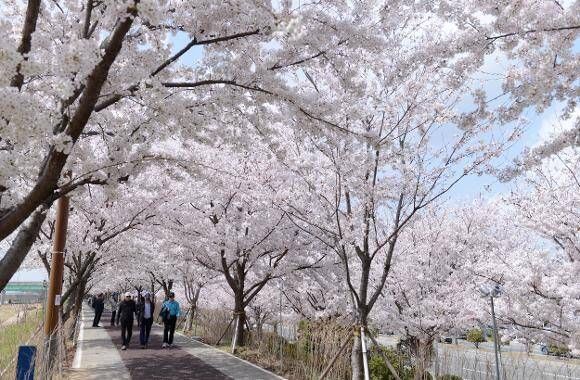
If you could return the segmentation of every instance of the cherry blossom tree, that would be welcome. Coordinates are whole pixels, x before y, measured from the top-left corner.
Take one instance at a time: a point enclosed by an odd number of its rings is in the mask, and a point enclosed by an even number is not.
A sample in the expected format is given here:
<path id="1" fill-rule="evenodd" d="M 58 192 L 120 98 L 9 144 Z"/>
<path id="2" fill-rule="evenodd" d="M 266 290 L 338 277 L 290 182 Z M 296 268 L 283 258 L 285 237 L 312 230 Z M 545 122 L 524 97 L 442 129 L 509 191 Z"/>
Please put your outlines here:
<path id="1" fill-rule="evenodd" d="M 533 107 L 540 114 L 552 105 L 562 105 L 563 109 L 561 119 L 571 121 L 572 128 L 559 131 L 546 141 L 535 147 L 527 150 L 516 161 L 513 167 L 503 173 L 504 178 L 509 178 L 539 164 L 542 160 L 570 147 L 578 147 L 580 143 L 580 120 L 578 114 L 578 92 L 577 73 L 580 69 L 578 50 L 575 46 L 580 32 L 580 5 L 576 2 L 545 2 L 531 0 L 519 2 L 507 2 L 501 5 L 495 2 L 477 3 L 477 9 L 467 10 L 472 14 L 483 14 L 476 22 L 469 25 L 485 35 L 490 52 L 502 58 L 505 72 L 501 77 L 501 98 L 507 97 L 510 101 L 500 106 L 498 115 L 506 121 L 519 117 L 528 108 Z"/>
<path id="2" fill-rule="evenodd" d="M 236 344 L 243 344 L 247 309 L 273 280 L 287 281 L 283 296 L 293 310 L 305 316 L 344 312 L 363 330 L 379 318 L 377 303 L 390 301 L 389 317 L 416 343 L 420 376 L 428 361 L 425 349 L 454 317 L 433 297 L 452 298 L 461 277 L 475 289 L 486 281 L 504 285 L 506 295 L 499 304 L 500 318 L 514 328 L 569 339 L 578 331 L 573 318 L 578 309 L 577 156 L 561 157 L 580 142 L 577 116 L 579 3 L 529 0 L 511 2 L 389 1 L 331 1 L 307 3 L 239 0 L 226 2 L 168 0 L 44 1 L 9 1 L 0 10 L 0 138 L 0 242 L 9 247 L 0 262 L 0 291 L 36 243 L 43 258 L 50 235 L 50 205 L 63 194 L 76 197 L 67 265 L 71 304 L 76 306 L 91 285 L 143 287 L 144 277 L 168 293 L 179 280 L 192 309 L 200 296 L 200 267 L 221 275 L 232 294 L 238 329 Z M 502 178 L 511 178 L 536 165 L 537 169 L 523 179 L 525 185 L 506 202 L 471 208 L 447 221 L 441 208 L 452 187 L 468 176 L 493 171 L 495 160 L 519 138 L 526 125 L 522 116 L 533 107 L 538 114 L 557 104 L 564 107 L 564 118 L 576 119 L 571 128 L 525 154 Z M 494 94 L 481 78 L 490 59 L 502 61 Z M 361 339 L 354 338 L 351 355 L 353 380 L 362 378 Z M 544 162 L 563 161 L 558 179 L 547 174 Z M 144 187 L 148 193 L 132 201 L 126 185 Z M 154 200 L 160 221 L 150 222 L 150 202 Z M 422 281 L 404 275 L 414 269 Z M 432 237 L 431 245 L 420 241 L 421 236 Z M 149 222 L 147 233 L 135 229 Z"/>
<path id="3" fill-rule="evenodd" d="M 351 135 L 335 135 L 333 139 L 308 133 L 296 133 L 294 139 L 285 143 L 284 161 L 295 171 L 303 187 L 300 204 L 309 206 L 305 209 L 297 205 L 287 204 L 285 209 L 297 227 L 309 233 L 337 255 L 343 266 L 343 278 L 351 294 L 357 326 L 367 327 L 370 314 L 387 281 L 400 234 L 422 209 L 441 198 L 456 184 L 469 174 L 480 172 L 492 158 L 498 156 L 515 135 L 510 132 L 485 141 L 483 135 L 490 132 L 491 124 L 473 122 L 472 116 L 452 111 L 464 89 L 448 88 L 449 72 L 435 66 L 428 70 L 423 67 L 385 88 L 383 80 L 371 81 L 369 72 L 359 74 L 367 76 L 365 86 L 375 91 L 374 98 L 345 106 L 344 117 L 350 129 Z M 353 379 L 362 377 L 361 341 L 358 337 L 353 344 L 352 357 Z M 373 74 L 380 79 L 390 74 L 379 69 Z"/>
<path id="4" fill-rule="evenodd" d="M 193 257 L 196 264 L 206 270 L 220 275 L 231 290 L 234 302 L 233 309 L 237 334 L 236 345 L 243 345 L 246 326 L 246 308 L 269 282 L 295 270 L 303 270 L 316 262 L 318 256 L 314 250 L 316 246 L 289 221 L 284 211 L 277 207 L 276 200 L 289 194 L 288 188 L 292 186 L 287 177 L 278 171 L 282 169 L 275 158 L 269 157 L 257 141 L 252 152 L 238 153 L 228 150 L 225 145 L 218 149 L 198 151 L 195 145 L 187 145 L 188 150 L 178 146 L 174 147 L 174 155 L 179 158 L 177 167 L 168 170 L 181 179 L 172 188 L 174 195 L 171 202 L 166 205 L 168 211 L 160 237 L 173 246 L 173 253 L 180 252 L 177 256 L 189 262 Z"/>
<path id="5" fill-rule="evenodd" d="M 521 278 L 525 278 L 527 299 L 524 310 L 511 319 L 511 323 L 517 328 L 551 333 L 550 339 L 575 348 L 579 348 L 578 334 L 580 330 L 577 314 L 580 309 L 580 295 L 576 279 L 580 273 L 580 242 L 578 234 L 579 219 L 577 210 L 580 204 L 580 183 L 578 179 L 580 170 L 578 149 L 567 149 L 533 170 L 524 177 L 522 187 L 526 190 L 521 190 L 511 195 L 507 200 L 514 209 L 520 224 L 544 242 L 545 253 L 542 260 L 532 258 L 520 260 Z"/>
<path id="6" fill-rule="evenodd" d="M 11 247 L 0 262 L 1 289 L 19 266 L 29 250 L 51 204 L 59 197 L 84 184 L 122 179 L 147 157 L 150 146 L 161 139 L 182 134 L 204 140 L 214 131 L 203 129 L 227 110 L 245 105 L 249 107 L 267 101 L 278 105 L 276 113 L 299 111 L 306 118 L 316 118 L 316 110 L 310 111 L 307 103 L 284 89 L 288 79 L 305 62 L 313 63 L 324 55 L 332 53 L 348 54 L 343 35 L 355 33 L 357 25 L 347 26 L 339 16 L 348 6 L 338 2 L 325 5 L 313 3 L 294 9 L 288 1 L 275 6 L 261 2 L 239 1 L 234 4 L 207 2 L 195 5 L 182 1 L 74 1 L 45 2 L 32 0 L 25 3 L 14 1 L 1 8 L 2 50 L 6 59 L 1 60 L 2 102 L 0 106 L 0 168 L 1 211 L 0 216 L 0 241 L 10 237 Z M 203 55 L 198 62 L 179 62 L 194 49 L 203 49 Z M 177 36 L 183 37 L 188 41 L 172 49 Z M 227 23 L 215 23 L 216 13 Z M 74 174 L 68 178 L 61 175 L 69 171 Z"/>
<path id="7" fill-rule="evenodd" d="M 392 263 L 392 268 L 383 295 L 378 301 L 377 311 L 373 318 L 373 323 L 397 334 L 409 349 L 415 364 L 415 379 L 423 379 L 432 362 L 434 352 L 433 347 L 437 339 L 445 333 L 457 332 L 466 327 L 471 327 L 475 319 L 480 317 L 481 302 L 465 257 L 465 232 L 459 225 L 462 220 L 457 220 L 454 211 L 440 206 L 436 207 L 431 206 L 402 233 Z"/>
<path id="8" fill-rule="evenodd" d="M 508 329 L 505 339 L 524 338 L 528 343 L 551 342 L 575 348 L 579 328 L 577 320 L 578 301 L 576 282 L 569 277 L 574 275 L 576 263 L 549 235 L 543 235 L 541 228 L 530 228 L 534 216 L 540 216 L 536 212 L 546 211 L 540 224 L 554 222 L 554 227 L 559 230 L 567 224 L 553 216 L 550 203 L 559 200 L 562 211 L 576 209 L 574 200 L 559 198 L 561 194 L 544 192 L 540 195 L 529 189 L 508 198 L 508 202 L 495 201 L 489 204 L 479 204 L 465 210 L 457 229 L 463 237 L 464 254 L 468 271 L 471 275 L 471 285 L 474 290 L 486 284 L 496 284 L 502 286 L 502 293 L 496 304 L 497 319 Z M 559 186 L 547 181 L 565 194 L 576 185 L 564 180 Z M 478 319 L 490 321 L 489 311 L 481 310 Z M 546 178 L 531 176 L 537 180 L 546 185 Z"/>
<path id="9" fill-rule="evenodd" d="M 83 299 L 90 289 L 95 280 L 100 280 L 99 271 L 105 266 L 114 266 L 125 256 L 130 256 L 131 252 L 118 252 L 119 247 L 114 243 L 126 233 L 134 233 L 140 228 L 144 228 L 156 216 L 152 203 L 144 193 L 136 194 L 123 187 L 119 189 L 121 196 L 106 191 L 101 187 L 94 187 L 75 192 L 71 208 L 67 244 L 67 252 L 65 256 L 66 280 L 61 300 L 66 306 L 63 310 L 63 319 L 67 320 L 71 314 L 75 320 L 79 314 Z M 40 237 L 36 242 L 34 248 L 38 255 L 38 259 L 50 274 L 50 246 L 55 224 L 49 221 L 40 230 Z"/>

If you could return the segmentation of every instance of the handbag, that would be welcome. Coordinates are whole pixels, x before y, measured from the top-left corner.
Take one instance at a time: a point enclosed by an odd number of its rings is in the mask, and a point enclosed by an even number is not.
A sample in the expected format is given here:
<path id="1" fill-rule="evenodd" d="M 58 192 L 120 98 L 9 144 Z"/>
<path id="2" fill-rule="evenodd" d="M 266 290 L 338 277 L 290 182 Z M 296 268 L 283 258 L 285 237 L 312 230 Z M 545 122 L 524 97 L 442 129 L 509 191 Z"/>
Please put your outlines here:
<path id="1" fill-rule="evenodd" d="M 170 313 L 169 309 L 164 306 L 163 306 L 160 312 L 160 315 L 163 321 L 164 322 L 168 322 L 170 317 Z"/>

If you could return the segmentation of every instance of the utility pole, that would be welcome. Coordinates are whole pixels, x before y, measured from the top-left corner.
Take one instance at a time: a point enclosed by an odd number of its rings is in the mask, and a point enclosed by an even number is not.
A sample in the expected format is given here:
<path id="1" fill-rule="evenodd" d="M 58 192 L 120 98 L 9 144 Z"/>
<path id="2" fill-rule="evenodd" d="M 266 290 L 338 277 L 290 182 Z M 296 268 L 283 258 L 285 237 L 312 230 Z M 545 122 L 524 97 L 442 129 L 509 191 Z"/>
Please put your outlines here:
<path id="1" fill-rule="evenodd" d="M 45 361 L 48 371 L 54 361 L 57 345 L 57 334 L 55 334 L 58 323 L 61 304 L 62 287 L 64 267 L 64 252 L 66 241 L 69 207 L 69 197 L 63 196 L 58 199 L 55 226 L 55 231 L 52 252 L 51 268 L 48 287 L 44 330 L 45 334 L 45 347 L 47 347 L 47 354 Z M 47 377 L 50 372 L 46 372 Z"/>
<path id="2" fill-rule="evenodd" d="M 490 297 L 491 303 L 491 311 L 493 328 L 494 340 L 494 352 L 495 356 L 496 380 L 501 380 L 500 363 L 500 345 L 495 314 L 495 310 L 494 299 L 500 296 L 503 292 L 502 287 L 498 284 L 493 285 L 484 285 L 479 288 L 484 297 Z"/>
<path id="3" fill-rule="evenodd" d="M 281 281 L 278 283 L 279 291 L 279 316 L 278 329 L 279 329 L 278 333 L 280 337 L 279 340 L 280 344 L 279 345 L 279 349 L 280 361 L 282 364 L 283 352 L 282 339 L 283 333 L 282 328 L 282 300 L 283 284 Z"/>

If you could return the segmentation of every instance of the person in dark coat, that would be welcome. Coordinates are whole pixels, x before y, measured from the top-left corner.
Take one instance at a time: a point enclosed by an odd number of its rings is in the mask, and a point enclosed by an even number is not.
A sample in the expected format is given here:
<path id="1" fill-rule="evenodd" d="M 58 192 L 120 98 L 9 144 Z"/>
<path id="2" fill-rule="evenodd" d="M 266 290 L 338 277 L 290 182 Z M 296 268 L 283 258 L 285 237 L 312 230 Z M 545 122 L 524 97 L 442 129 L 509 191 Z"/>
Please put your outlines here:
<path id="1" fill-rule="evenodd" d="M 112 293 L 109 299 L 109 305 L 112 312 L 111 315 L 110 325 L 115 327 L 116 315 L 119 303 L 118 302 L 118 293 Z"/>
<path id="2" fill-rule="evenodd" d="M 134 317 L 135 312 L 136 314 L 136 306 L 135 302 L 131 298 L 131 293 L 125 293 L 125 298 L 119 305 L 117 313 L 117 322 L 120 322 L 122 334 L 122 345 L 121 349 L 125 351 L 131 340 Z"/>
<path id="3" fill-rule="evenodd" d="M 138 327 L 140 327 L 141 320 L 140 311 L 141 313 L 142 304 L 144 301 L 143 296 L 140 294 L 142 293 L 138 293 L 136 301 L 136 318 Z"/>
<path id="4" fill-rule="evenodd" d="M 104 309 L 104 298 L 103 293 L 99 293 L 97 297 L 94 298 L 91 305 L 93 308 L 95 312 L 94 320 L 93 321 L 93 327 L 99 327 L 99 325 L 100 319 Z"/>
<path id="5" fill-rule="evenodd" d="M 147 348 L 151 329 L 153 321 L 153 317 L 155 308 L 155 304 L 152 300 L 150 293 L 145 293 L 143 301 L 139 305 L 138 311 L 138 315 L 140 320 L 140 340 L 141 348 Z"/>

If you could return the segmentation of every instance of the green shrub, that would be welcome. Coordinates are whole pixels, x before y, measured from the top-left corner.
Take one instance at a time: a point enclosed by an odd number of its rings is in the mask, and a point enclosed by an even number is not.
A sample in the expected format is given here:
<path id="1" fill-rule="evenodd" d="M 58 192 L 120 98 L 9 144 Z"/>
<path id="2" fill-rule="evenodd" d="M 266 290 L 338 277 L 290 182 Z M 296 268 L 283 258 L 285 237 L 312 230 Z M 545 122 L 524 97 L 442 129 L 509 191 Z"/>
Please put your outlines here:
<path id="1" fill-rule="evenodd" d="M 298 347 L 297 343 L 289 342 L 283 345 L 283 352 L 286 357 L 296 360 L 298 359 Z"/>
<path id="2" fill-rule="evenodd" d="M 463 379 L 459 376 L 450 374 L 445 374 L 437 377 L 437 380 L 461 380 Z"/>
<path id="3" fill-rule="evenodd" d="M 375 349 L 370 352 L 369 361 L 369 369 L 371 380 L 393 380 L 395 379 L 389 370 L 384 360 L 383 355 Z M 402 380 L 409 380 L 413 379 L 413 368 L 405 365 L 406 362 L 409 362 L 409 358 L 404 355 L 399 353 L 393 349 L 382 347 L 382 348 L 390 362 Z"/>
<path id="4" fill-rule="evenodd" d="M 300 354 L 304 355 L 308 355 L 308 354 L 312 349 L 312 325 L 311 321 L 305 320 L 300 320 L 298 324 L 298 338 L 299 346 L 297 350 Z"/>
<path id="5" fill-rule="evenodd" d="M 566 356 L 570 353 L 570 349 L 567 347 L 554 344 L 549 344 L 548 349 L 549 354 L 557 356 Z"/>
<path id="6" fill-rule="evenodd" d="M 468 331 L 467 336 L 467 341 L 474 343 L 475 347 L 478 348 L 480 343 L 485 342 L 485 339 L 483 333 L 480 329 L 476 328 Z"/>

